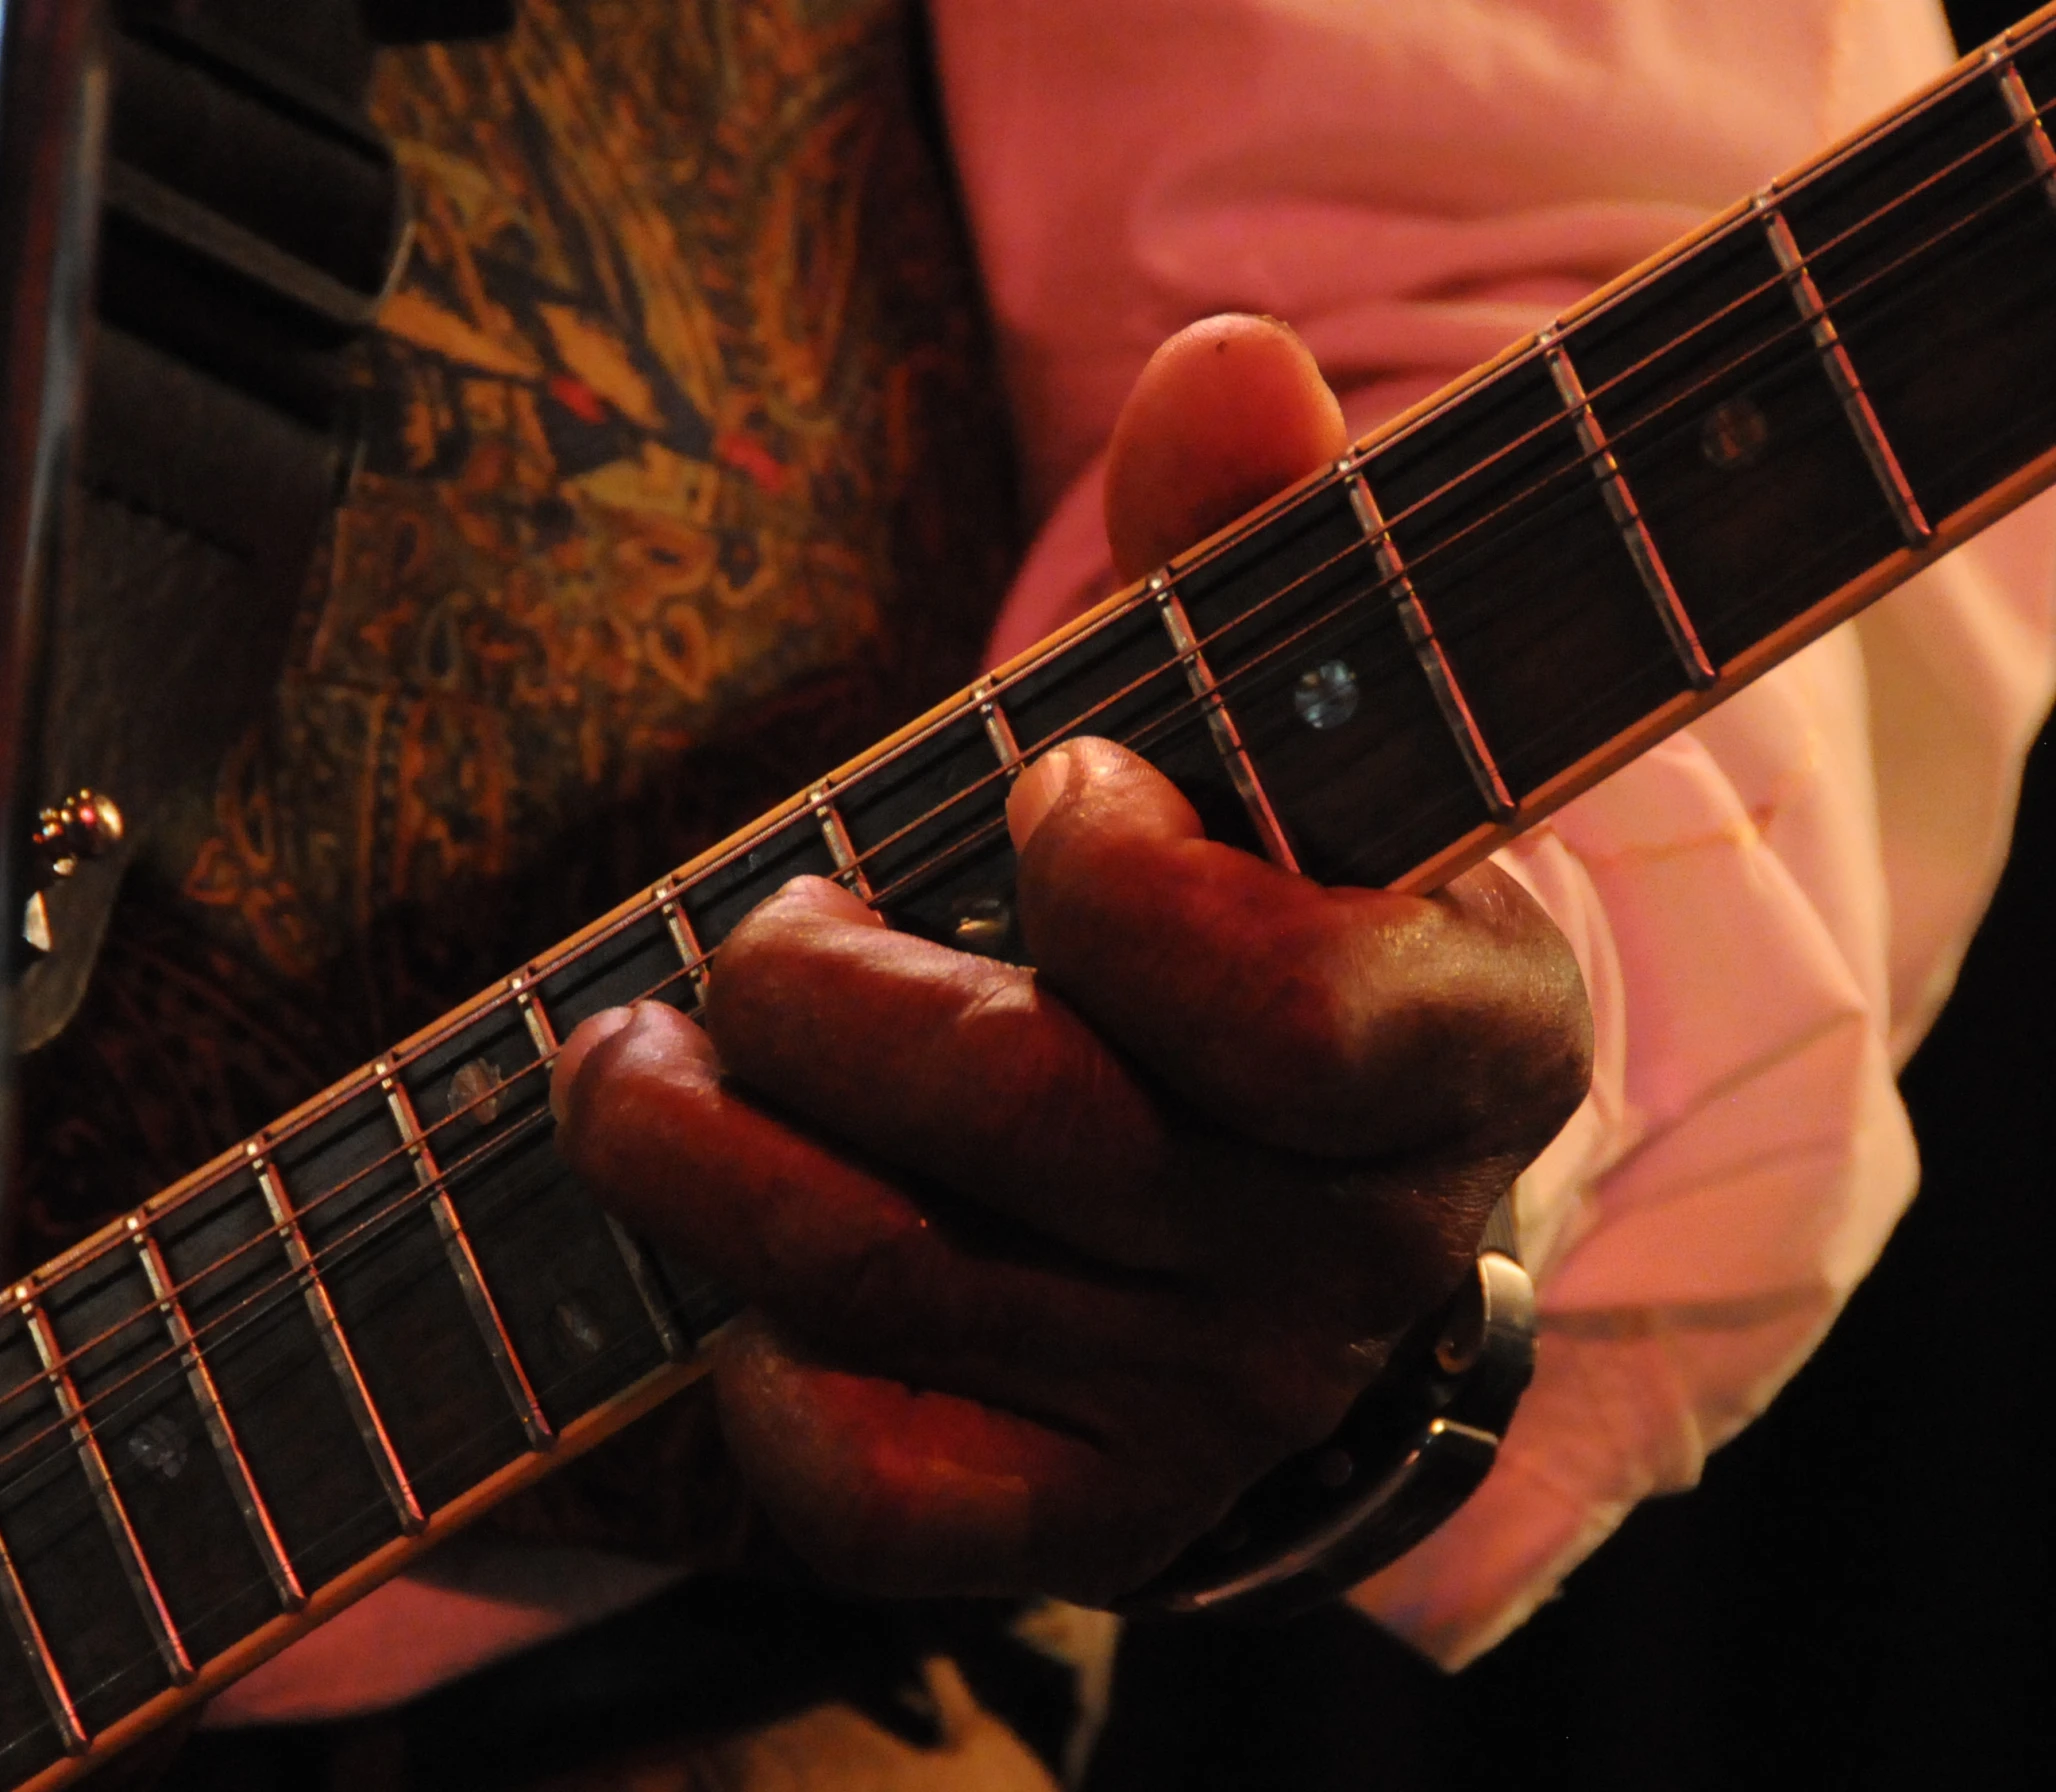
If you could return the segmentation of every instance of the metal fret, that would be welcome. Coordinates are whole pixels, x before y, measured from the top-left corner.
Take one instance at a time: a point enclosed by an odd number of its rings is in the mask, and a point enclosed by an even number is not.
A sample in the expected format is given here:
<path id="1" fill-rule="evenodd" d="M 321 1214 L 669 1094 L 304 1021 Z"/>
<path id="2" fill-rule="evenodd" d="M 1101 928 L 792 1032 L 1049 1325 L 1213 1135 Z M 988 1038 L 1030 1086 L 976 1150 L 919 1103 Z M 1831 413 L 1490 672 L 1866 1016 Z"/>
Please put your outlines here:
<path id="1" fill-rule="evenodd" d="M 683 1362 L 691 1353 L 691 1344 L 681 1332 L 659 1290 L 656 1274 L 642 1248 L 612 1214 L 605 1214 L 607 1228 L 632 1283 L 668 1359 Z M 552 1024 L 525 976 L 518 974 L 509 979 L 509 987 L 516 998 L 541 1059 L 546 1063 L 554 1058 L 559 1044 Z"/>
<path id="2" fill-rule="evenodd" d="M 232 1496 L 284 1610 L 296 1611 L 305 1606 L 306 1596 L 278 1534 L 199 1347 L 160 1247 L 139 1219 L 132 1216 L 126 1221 L 159 1312 L 183 1361 L 187 1381 Z"/>
<path id="3" fill-rule="evenodd" d="M 549 1065 L 554 1058 L 559 1045 L 553 1026 L 530 987 L 525 976 L 517 974 L 509 979 L 509 989 L 514 996 L 531 1039 L 542 1062 Z"/>
<path id="4" fill-rule="evenodd" d="M 2008 51 L 2002 46 L 1994 46 L 1987 54 L 1987 59 L 2010 115 L 2019 129 L 2026 154 L 2052 205 L 2056 207 L 2056 146 L 2052 143 L 2039 112 Z"/>
<path id="5" fill-rule="evenodd" d="M 1174 585 L 1161 571 L 1150 578 L 1149 585 L 1164 624 L 1184 668 L 1188 684 L 1203 711 L 1212 741 L 1248 814 L 1267 857 L 1287 871 L 1298 872 L 1299 864 L 1227 709 Z"/>
<path id="6" fill-rule="evenodd" d="M 57 1400 L 102 1519 L 164 1666 L 174 1684 L 184 1685 L 194 1677 L 194 1667 L 108 1469 L 93 1426 L 65 1364 L 62 1349 L 41 1308 L 25 1301 L 19 1309 Z"/>
<path id="7" fill-rule="evenodd" d="M 1708 689 L 1718 677 L 1660 555 L 1578 374 L 1562 344 L 1553 334 L 1546 338 L 1545 357 L 1552 379 L 1570 417 L 1579 446 L 1600 486 L 1601 493 L 1673 649 L 1693 689 Z"/>
<path id="8" fill-rule="evenodd" d="M 425 1528 L 425 1516 L 371 1396 L 299 1224 L 270 1165 L 264 1159 L 258 1141 L 247 1142 L 245 1153 L 294 1274 L 303 1280 L 303 1297 L 353 1420 L 404 1531 L 411 1535 Z"/>
<path id="9" fill-rule="evenodd" d="M 809 794 L 814 814 L 837 870 L 838 878 L 855 894 L 867 902 L 871 901 L 873 893 L 841 817 L 835 808 L 825 784 L 816 786 Z"/>
<path id="10" fill-rule="evenodd" d="M 1920 547 L 1934 533 L 1867 396 L 1790 227 L 1772 203 L 1760 195 L 1754 202 L 1795 304 L 1825 366 L 1848 421 L 1908 544 Z"/>
<path id="11" fill-rule="evenodd" d="M 1347 488 L 1351 505 L 1370 545 L 1384 591 L 1393 598 L 1404 630 L 1479 793 L 1494 820 L 1511 821 L 1517 808 L 1403 563 L 1378 506 L 1361 474 L 1352 472 Z"/>
<path id="12" fill-rule="evenodd" d="M 74 1757 L 85 1752 L 89 1740 L 58 1666 L 32 1610 L 4 1539 L 0 1539 L 0 1607 L 5 1607 L 5 1614 L 66 1755 Z"/>
<path id="13" fill-rule="evenodd" d="M 992 681 L 988 678 L 979 682 L 975 689 L 978 711 L 988 739 L 1005 775 L 1011 780 L 1018 776 L 1022 762 L 1022 755 L 1010 721 L 993 691 Z"/>
<path id="14" fill-rule="evenodd" d="M 668 879 L 657 890 L 660 912 L 694 989 L 696 998 L 703 1003 L 706 995 L 708 954 L 701 945 L 671 883 Z"/>
<path id="15" fill-rule="evenodd" d="M 515 1346 L 485 1281 L 467 1232 L 443 1183 L 442 1173 L 406 1089 L 391 1076 L 389 1065 L 383 1061 L 376 1065 L 389 1110 L 412 1161 L 420 1187 L 432 1191 L 429 1206 L 467 1308 L 532 1449 L 547 1449 L 556 1437 L 523 1368 Z"/>

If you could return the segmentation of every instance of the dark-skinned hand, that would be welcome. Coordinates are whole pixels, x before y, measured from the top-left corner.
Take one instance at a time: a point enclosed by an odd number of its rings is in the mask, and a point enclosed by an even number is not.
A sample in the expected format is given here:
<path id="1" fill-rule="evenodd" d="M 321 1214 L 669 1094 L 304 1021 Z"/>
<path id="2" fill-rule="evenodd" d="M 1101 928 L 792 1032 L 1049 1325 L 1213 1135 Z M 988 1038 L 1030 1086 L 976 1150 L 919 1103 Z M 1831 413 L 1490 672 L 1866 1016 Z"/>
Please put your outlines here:
<path id="1" fill-rule="evenodd" d="M 1026 971 L 896 932 L 835 884 L 799 879 L 753 913 L 720 948 L 701 1029 L 661 1003 L 595 1017 L 570 1037 L 555 1072 L 562 1147 L 603 1202 L 748 1301 L 714 1348 L 715 1393 L 730 1449 L 774 1530 L 833 1581 L 877 1593 L 1045 1593 L 1105 1604 L 1162 1569 L 1273 1464 L 1329 1436 L 1404 1330 L 1436 1309 L 1466 1272 L 1492 1204 L 1574 1110 L 1589 1079 L 1590 1021 L 1580 976 L 1564 939 L 1514 881 L 1487 866 L 1427 898 L 1323 887 L 1205 838 L 1189 804 L 1145 763 L 1106 741 L 1080 740 L 1045 753 L 1015 784 L 1007 816 L 1020 856 L 1018 918 L 1038 969 Z M 1340 412 L 1296 336 L 1267 320 L 1232 316 L 1197 325 L 1165 345 L 1142 375 L 1115 431 L 1108 478 L 1109 533 L 1121 573 L 1134 578 L 1344 448 Z"/>

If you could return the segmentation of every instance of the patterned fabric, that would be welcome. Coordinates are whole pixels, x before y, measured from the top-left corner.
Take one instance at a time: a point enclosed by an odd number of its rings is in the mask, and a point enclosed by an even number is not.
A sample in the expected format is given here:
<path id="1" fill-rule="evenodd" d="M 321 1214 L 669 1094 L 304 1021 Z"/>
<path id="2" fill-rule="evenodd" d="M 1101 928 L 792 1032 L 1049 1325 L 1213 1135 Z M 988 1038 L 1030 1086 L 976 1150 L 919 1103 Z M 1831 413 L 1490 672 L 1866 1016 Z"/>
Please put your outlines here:
<path id="1" fill-rule="evenodd" d="M 212 787 L 192 789 L 133 877 L 85 1009 L 67 1034 L 27 1066 L 28 1201 L 14 1259 L 31 1262 L 162 1185 L 851 753 L 967 676 L 1011 557 L 1011 481 L 971 271 L 937 159 L 920 131 L 907 17 L 896 0 L 529 0 L 508 39 L 388 54 L 375 77 L 373 112 L 398 145 L 414 211 L 414 250 L 360 371 L 363 463 L 311 579 L 288 669 L 267 723 L 236 746 Z"/>

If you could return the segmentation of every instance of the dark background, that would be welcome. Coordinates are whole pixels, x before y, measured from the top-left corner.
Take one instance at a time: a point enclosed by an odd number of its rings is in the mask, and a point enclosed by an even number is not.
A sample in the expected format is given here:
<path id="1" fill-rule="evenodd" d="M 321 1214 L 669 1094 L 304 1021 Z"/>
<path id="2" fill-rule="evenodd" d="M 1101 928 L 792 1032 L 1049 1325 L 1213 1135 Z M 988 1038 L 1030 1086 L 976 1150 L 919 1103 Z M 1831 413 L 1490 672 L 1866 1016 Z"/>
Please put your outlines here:
<path id="1" fill-rule="evenodd" d="M 2046 735 L 2029 768 L 2013 861 L 1950 1007 L 1902 1081 L 1927 1165 L 1923 1192 L 1830 1339 L 1758 1424 L 1713 1458 L 1698 1491 L 1647 1504 L 1525 1629 L 1466 1674 L 1447 1680 L 1345 1612 L 1267 1630 L 1200 1625 L 1134 1629 L 1121 1656 L 1118 1717 L 1099 1754 L 1091 1792 L 1362 1788 L 1369 1792 L 1576 1788 L 1581 1792 L 1697 1792 L 1748 1786 L 1998 1788 L 2056 1784 L 2056 1672 L 2052 1672 L 2051 1491 L 2042 1431 L 2052 1421 L 2049 1296 L 2056 1256 L 2051 1110 L 2056 1104 L 2056 974 L 2048 918 L 2056 891 L 2056 740 Z M 1960 0 L 1948 8 L 1960 44 L 1979 43 L 2031 9 L 2017 0 Z"/>

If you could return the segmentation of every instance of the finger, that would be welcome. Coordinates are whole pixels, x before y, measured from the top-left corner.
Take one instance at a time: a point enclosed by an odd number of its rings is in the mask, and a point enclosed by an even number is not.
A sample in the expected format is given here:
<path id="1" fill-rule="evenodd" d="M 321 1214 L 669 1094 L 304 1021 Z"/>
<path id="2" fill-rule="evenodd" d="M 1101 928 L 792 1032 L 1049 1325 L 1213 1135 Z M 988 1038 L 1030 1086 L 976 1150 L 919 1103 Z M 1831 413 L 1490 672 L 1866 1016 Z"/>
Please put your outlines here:
<path id="1" fill-rule="evenodd" d="M 1526 1161 L 1574 1111 L 1589 1078 L 1590 1018 L 1575 960 L 1554 927 L 1518 886 L 1488 867 L 1430 898 L 1320 886 L 1205 838 L 1190 805 L 1148 764 L 1113 744 L 1084 738 L 1051 751 L 1014 824 L 1032 823 L 1020 856 L 1019 915 L 1040 976 L 1179 1095 L 1235 1132 L 1314 1156 L 1362 1159 L 1447 1146 Z"/>
<path id="2" fill-rule="evenodd" d="M 1202 1326 L 1176 1294 L 1039 1246 L 1032 1252 L 929 1199 L 920 1203 L 894 1183 L 783 1123 L 726 1086 L 710 1041 L 691 1022 L 659 1002 L 634 1007 L 628 1023 L 593 1047 L 567 1093 L 559 1149 L 601 1202 L 791 1329 L 859 1367 L 1001 1402 L 1066 1408 L 1084 1423 L 1091 1398 L 1116 1399 L 1121 1389 L 1092 1390 L 1087 1369 L 1157 1359 Z"/>
<path id="3" fill-rule="evenodd" d="M 631 1009 L 622 1007 L 594 1014 L 578 1025 L 560 1047 L 551 1072 L 550 1100 L 553 1116 L 561 1127 L 568 1117 L 569 1092 L 590 1052 L 631 1021 Z"/>
<path id="4" fill-rule="evenodd" d="M 1343 452 L 1348 438 L 1339 406 L 1302 341 L 1276 319 L 1228 313 L 1198 322 L 1162 344 L 1140 375 L 1117 420 L 1109 450 L 1106 496 L 1107 534 L 1121 578 L 1135 579 Z"/>
<path id="5" fill-rule="evenodd" d="M 860 1591 L 895 1596 L 1052 1594 L 1102 1605 L 1148 1577 L 1223 1512 L 1249 1470 L 1238 1455 L 1141 1465 L 1117 1449 L 1057 1425 L 938 1391 L 835 1369 L 794 1348 L 772 1328 L 745 1320 L 722 1338 L 714 1376 L 724 1432 L 750 1486 L 785 1541 L 828 1578 Z"/>
<path id="6" fill-rule="evenodd" d="M 1170 1269 L 1201 1259 L 1204 1242 L 1160 1107 L 1085 1023 L 1027 971 L 858 921 L 855 899 L 797 884 L 755 911 L 724 943 L 720 973 L 710 989 L 706 1021 L 725 1073 L 737 1082 L 864 1154 L 1022 1220 L 1044 1235 L 1131 1267 Z"/>
<path id="7" fill-rule="evenodd" d="M 559 1151 L 602 1202 L 750 1300 L 775 1299 L 788 1284 L 802 1301 L 831 1286 L 855 1284 L 871 1265 L 924 1250 L 925 1217 L 898 1188 L 846 1161 L 725 1089 L 713 1046 L 701 1028 L 663 1003 L 642 1003 L 625 1012 L 625 1022 L 590 1045 L 569 1081 L 560 1073 Z"/>
<path id="8" fill-rule="evenodd" d="M 1418 1280 L 1398 1268 L 1418 1262 L 1434 1290 L 1441 1287 L 1441 1205 L 1384 1197 L 1390 1178 L 1255 1145 L 1163 1103 L 1072 1009 L 1031 972 L 953 952 L 933 942 L 845 922 L 834 902 L 774 898 L 728 939 L 706 1017 L 726 1077 L 816 1130 L 914 1177 L 931 1205 L 938 1184 L 984 1214 L 1007 1216 L 1029 1230 L 1008 1240 L 1019 1257 L 1055 1243 L 1098 1262 L 1097 1276 L 1136 1271 L 1129 1285 L 1208 1290 L 1219 1300 L 1273 1296 L 1287 1301 L 1302 1321 L 1356 1335 L 1383 1330 Z M 1476 1228 L 1505 1177 L 1461 1180 L 1442 1170 L 1435 1187 L 1456 1187 L 1452 1229 L 1467 1263 Z M 1404 1188 L 1411 1198 L 1425 1184 L 1410 1174 Z"/>
<path id="9" fill-rule="evenodd" d="M 846 923 L 835 901 L 775 898 L 728 939 L 707 1014 L 725 1075 L 870 1160 L 911 1173 L 925 1190 L 947 1186 L 982 1213 L 1008 1216 L 1030 1230 L 1010 1243 L 1024 1257 L 1051 1243 L 1146 1279 L 1137 1285 L 1209 1291 L 1216 1300 L 1282 1297 L 1305 1324 L 1356 1335 L 1383 1331 L 1426 1278 L 1431 1294 L 1441 1290 L 1445 1216 L 1461 1264 L 1505 1178 L 1436 1176 L 1436 1187 L 1456 1189 L 1452 1204 L 1385 1198 L 1389 1179 L 1254 1145 L 1165 1105 L 1066 1003 L 1030 972 L 957 953 L 919 938 Z M 1409 1175 L 1408 1197 L 1425 1185 Z"/>

